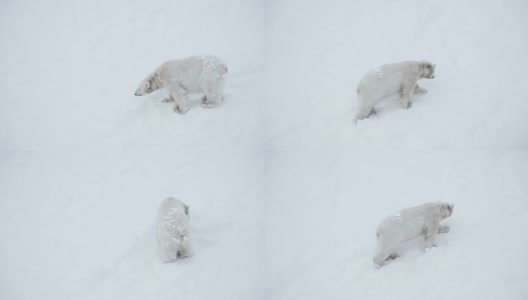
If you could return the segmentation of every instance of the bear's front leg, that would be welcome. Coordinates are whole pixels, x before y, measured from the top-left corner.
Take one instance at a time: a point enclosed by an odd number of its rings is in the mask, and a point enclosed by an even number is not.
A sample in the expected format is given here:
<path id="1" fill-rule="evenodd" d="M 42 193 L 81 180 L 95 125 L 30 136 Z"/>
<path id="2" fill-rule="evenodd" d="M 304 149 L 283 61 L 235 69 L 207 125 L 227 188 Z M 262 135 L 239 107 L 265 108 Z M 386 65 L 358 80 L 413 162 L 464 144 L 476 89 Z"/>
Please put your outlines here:
<path id="1" fill-rule="evenodd" d="M 207 108 L 214 108 L 220 106 L 221 102 L 222 102 L 223 98 L 221 95 L 209 94 L 205 94 L 202 100 L 202 107 Z"/>
<path id="2" fill-rule="evenodd" d="M 402 108 L 409 109 L 412 105 L 411 101 L 410 103 L 410 98 L 415 89 L 415 84 L 408 84 L 403 83 L 401 87 L 400 92 L 400 101 Z"/>
<path id="3" fill-rule="evenodd" d="M 417 84 L 414 90 L 414 94 L 422 94 L 427 93 L 427 90 L 421 87 Z"/>
<path id="4" fill-rule="evenodd" d="M 435 243 L 434 245 L 434 240 L 436 236 L 439 229 L 439 227 L 437 226 L 432 226 L 434 227 L 429 227 L 424 230 L 423 235 L 422 246 L 422 250 L 424 251 L 429 248 L 436 247 Z"/>
<path id="5" fill-rule="evenodd" d="M 189 109 L 189 101 L 187 91 L 183 88 L 179 86 L 178 86 L 171 89 L 170 93 L 176 104 L 174 108 L 174 112 L 182 114 L 185 114 Z"/>
<path id="6" fill-rule="evenodd" d="M 393 260 L 399 257 L 399 254 L 395 252 L 394 252 L 386 259 L 389 260 Z"/>
<path id="7" fill-rule="evenodd" d="M 182 106 L 178 105 L 177 104 L 174 108 L 174 111 L 175 113 L 184 114 L 189 110 L 189 107 Z"/>
<path id="8" fill-rule="evenodd" d="M 438 233 L 448 233 L 449 231 L 449 227 L 447 226 L 439 226 L 438 231 Z"/>
<path id="9" fill-rule="evenodd" d="M 204 95 L 202 99 L 202 101 L 201 106 L 205 108 L 214 108 L 220 105 L 215 101 L 211 101 L 208 96 Z"/>
<path id="10" fill-rule="evenodd" d="M 225 80 L 224 76 L 217 76 L 213 79 L 202 83 L 202 88 L 205 95 L 205 101 L 202 102 L 202 106 L 205 108 L 213 108 L 217 107 L 222 103 L 223 99 L 223 89 Z"/>

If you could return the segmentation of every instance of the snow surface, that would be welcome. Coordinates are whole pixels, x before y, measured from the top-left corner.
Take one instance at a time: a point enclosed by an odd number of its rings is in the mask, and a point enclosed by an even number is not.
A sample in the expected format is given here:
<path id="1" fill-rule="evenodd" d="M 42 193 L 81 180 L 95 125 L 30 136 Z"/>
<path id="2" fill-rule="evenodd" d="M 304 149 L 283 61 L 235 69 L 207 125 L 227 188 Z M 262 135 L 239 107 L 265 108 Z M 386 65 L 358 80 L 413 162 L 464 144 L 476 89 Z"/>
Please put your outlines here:
<path id="1" fill-rule="evenodd" d="M 528 67 L 527 2 L 519 0 L 487 0 L 317 1 L 283 0 L 123 1 L 9 0 L 0 2 L 0 251 L 0 299 L 528 299 L 528 121 L 526 71 Z M 192 108 L 184 117 L 173 113 L 171 105 L 161 103 L 165 91 L 138 98 L 133 95 L 140 81 L 164 60 L 209 53 L 224 59 L 229 67 L 225 103 L 217 109 L 201 109 L 199 95 L 194 95 Z M 428 201 L 455 202 L 454 214 L 443 222 L 452 230 L 438 237 L 437 247 L 423 253 L 411 243 L 397 260 L 378 270 L 372 265 L 376 227 L 389 213 Z M 356 82 L 377 65 L 411 59 L 426 59 L 437 64 L 436 79 L 419 81 L 430 92 L 414 97 L 411 109 L 401 110 L 395 98 L 380 105 L 377 115 L 354 124 Z M 170 264 L 162 263 L 157 255 L 154 228 L 157 206 L 167 196 L 175 196 L 190 205 L 194 257 Z"/>

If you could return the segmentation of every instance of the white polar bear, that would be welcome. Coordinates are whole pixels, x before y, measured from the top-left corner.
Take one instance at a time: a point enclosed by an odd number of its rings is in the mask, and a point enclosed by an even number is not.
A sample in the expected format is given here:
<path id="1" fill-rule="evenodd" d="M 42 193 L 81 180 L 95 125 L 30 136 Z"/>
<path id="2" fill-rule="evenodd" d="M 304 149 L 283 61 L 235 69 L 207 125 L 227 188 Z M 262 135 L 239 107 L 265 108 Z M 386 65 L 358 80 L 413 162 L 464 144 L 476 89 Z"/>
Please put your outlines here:
<path id="1" fill-rule="evenodd" d="M 179 258 L 188 257 L 190 253 L 189 206 L 177 199 L 173 198 L 166 198 L 159 206 L 157 217 L 157 238 L 160 249 L 160 255 L 164 262 L 173 262 Z"/>
<path id="2" fill-rule="evenodd" d="M 136 96 L 142 96 L 153 92 L 159 89 L 164 88 L 168 90 L 170 95 L 162 101 L 165 102 L 175 102 L 176 104 L 174 111 L 179 113 L 184 114 L 189 110 L 189 104 L 188 93 L 195 92 L 203 92 L 205 95 L 202 102 L 204 107 L 211 108 L 218 106 L 221 102 L 223 98 L 223 88 L 228 69 L 225 63 L 215 56 L 208 55 L 206 56 L 193 56 L 178 60 L 174 60 L 165 62 L 141 82 L 135 93 Z"/>
<path id="3" fill-rule="evenodd" d="M 375 114 L 374 106 L 388 96 L 398 94 L 400 97 L 400 102 L 403 108 L 409 108 L 411 105 L 410 98 L 412 94 L 420 94 L 428 91 L 418 86 L 417 80 L 424 78 L 431 79 L 435 77 L 435 65 L 427 61 L 405 61 L 397 63 L 383 65 L 367 73 L 358 84 L 357 91 L 358 106 L 356 116 L 356 120 L 362 120 L 371 114 Z"/>
<path id="4" fill-rule="evenodd" d="M 407 241 L 422 236 L 421 244 L 423 250 L 434 246 L 434 239 L 438 233 L 447 233 L 450 227 L 444 226 L 440 226 L 440 221 L 450 216 L 453 211 L 454 205 L 442 202 L 435 203 L 427 203 L 417 206 L 405 209 L 384 219 L 377 229 L 377 235 L 378 247 L 377 252 L 373 258 L 375 264 L 382 266 L 388 258 L 393 258 L 397 257 L 397 251 L 400 245 Z"/>

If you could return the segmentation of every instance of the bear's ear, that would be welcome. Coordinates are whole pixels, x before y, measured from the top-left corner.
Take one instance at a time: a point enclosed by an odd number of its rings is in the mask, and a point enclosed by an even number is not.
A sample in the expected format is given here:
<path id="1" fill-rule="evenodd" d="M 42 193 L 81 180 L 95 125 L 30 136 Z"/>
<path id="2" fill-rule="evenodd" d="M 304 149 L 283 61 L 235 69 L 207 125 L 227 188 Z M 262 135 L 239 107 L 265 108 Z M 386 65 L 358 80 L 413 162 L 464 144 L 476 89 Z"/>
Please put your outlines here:
<path id="1" fill-rule="evenodd" d="M 454 204 L 448 204 L 448 209 L 450 216 L 452 213 L 454 208 Z"/>

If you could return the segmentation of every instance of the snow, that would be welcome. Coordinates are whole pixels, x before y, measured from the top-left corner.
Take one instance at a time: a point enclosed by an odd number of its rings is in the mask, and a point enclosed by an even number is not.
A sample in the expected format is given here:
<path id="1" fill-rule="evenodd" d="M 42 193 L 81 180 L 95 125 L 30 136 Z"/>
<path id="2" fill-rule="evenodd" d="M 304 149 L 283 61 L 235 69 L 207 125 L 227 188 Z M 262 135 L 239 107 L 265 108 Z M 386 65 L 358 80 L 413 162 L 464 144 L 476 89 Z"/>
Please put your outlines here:
<path id="1" fill-rule="evenodd" d="M 527 4 L 522 1 L 431 0 L 375 1 L 249 1 L 231 0 L 167 1 L 4 1 L 0 3 L 0 218 L 0 299 L 356 299 L 528 299 L 528 258 L 528 140 L 526 71 L 528 67 Z M 224 104 L 215 110 L 200 108 L 201 95 L 193 95 L 191 110 L 184 116 L 173 113 L 172 105 L 161 103 L 166 91 L 135 98 L 137 84 L 163 61 L 211 52 L 229 66 Z M 423 253 L 411 242 L 401 256 L 379 270 L 372 265 L 376 228 L 386 215 L 404 208 L 435 200 L 455 203 L 454 214 L 443 222 L 451 231 L 438 236 L 435 247 Z M 354 123 L 356 84 L 367 71 L 384 63 L 426 59 L 437 65 L 435 79 L 419 81 L 429 93 L 413 97 L 411 109 L 400 109 L 395 98 L 380 104 L 376 116 Z M 190 204 L 193 256 L 174 263 L 162 263 L 157 252 L 154 226 L 158 204 L 170 195 Z"/>

